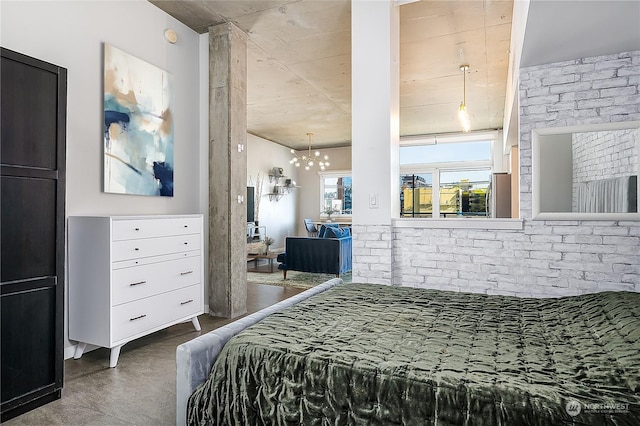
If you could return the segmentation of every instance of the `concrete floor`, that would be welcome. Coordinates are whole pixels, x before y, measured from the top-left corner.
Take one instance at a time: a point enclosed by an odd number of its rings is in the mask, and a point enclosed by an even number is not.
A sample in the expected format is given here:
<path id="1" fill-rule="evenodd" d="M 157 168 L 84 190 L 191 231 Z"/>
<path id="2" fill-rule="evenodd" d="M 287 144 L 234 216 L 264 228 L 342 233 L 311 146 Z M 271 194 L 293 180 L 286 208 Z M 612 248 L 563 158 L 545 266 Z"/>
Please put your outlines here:
<path id="1" fill-rule="evenodd" d="M 203 331 L 195 332 L 190 322 L 177 325 L 126 344 L 122 349 L 117 367 L 109 368 L 109 350 L 102 348 L 87 353 L 79 360 L 69 359 L 65 361 L 64 386 L 61 399 L 5 422 L 7 426 L 20 425 L 175 425 L 175 377 L 176 373 L 175 352 L 178 345 L 230 322 L 232 320 L 202 315 L 199 319 Z M 247 310 L 251 313 L 304 291 L 299 289 L 257 284 L 247 284 Z"/>

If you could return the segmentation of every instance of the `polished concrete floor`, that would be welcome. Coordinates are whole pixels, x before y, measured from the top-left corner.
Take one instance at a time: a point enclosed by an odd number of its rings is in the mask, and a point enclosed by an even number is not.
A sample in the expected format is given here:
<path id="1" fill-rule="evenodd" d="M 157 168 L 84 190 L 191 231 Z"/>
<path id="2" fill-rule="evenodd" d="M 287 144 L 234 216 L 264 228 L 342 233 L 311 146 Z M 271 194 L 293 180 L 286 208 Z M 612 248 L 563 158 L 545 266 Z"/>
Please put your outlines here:
<path id="1" fill-rule="evenodd" d="M 61 399 L 15 418 L 3 424 L 14 425 L 175 425 L 175 377 L 176 373 L 175 352 L 178 345 L 230 322 L 232 320 L 202 315 L 199 319 L 203 331 L 195 332 L 190 322 L 174 326 L 126 344 L 122 349 L 117 367 L 109 368 L 109 350 L 101 348 L 87 353 L 79 360 L 70 359 L 65 361 L 64 386 Z M 247 287 L 247 306 L 249 314 L 299 293 L 300 289 L 250 283 Z"/>

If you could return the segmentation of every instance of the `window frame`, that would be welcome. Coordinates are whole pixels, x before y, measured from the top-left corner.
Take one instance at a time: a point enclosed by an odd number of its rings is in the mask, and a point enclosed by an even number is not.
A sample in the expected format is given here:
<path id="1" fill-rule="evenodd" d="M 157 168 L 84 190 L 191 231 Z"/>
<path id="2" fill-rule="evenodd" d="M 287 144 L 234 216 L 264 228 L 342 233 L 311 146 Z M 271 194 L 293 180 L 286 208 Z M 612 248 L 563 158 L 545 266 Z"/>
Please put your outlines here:
<path id="1" fill-rule="evenodd" d="M 352 179 L 352 183 L 351 187 L 353 191 L 353 178 L 351 170 L 331 170 L 329 171 L 319 171 L 317 172 L 320 178 L 320 184 L 319 205 L 321 209 L 319 213 L 322 219 L 326 219 L 328 216 L 324 211 L 324 205 L 325 197 L 324 199 L 325 189 L 325 178 L 333 178 L 348 177 Z M 345 213 L 340 212 L 338 213 L 334 213 L 333 216 L 337 216 L 345 218 L 351 218 L 353 213 Z M 353 194 L 351 197 L 351 203 L 353 203 Z M 351 210 L 353 212 L 353 204 Z M 343 205 L 344 208 L 344 202 Z"/>
<path id="2" fill-rule="evenodd" d="M 420 137 L 406 138 L 400 142 L 400 147 L 415 146 L 426 146 L 440 144 L 451 144 L 467 142 L 489 142 L 490 146 L 490 150 L 489 159 L 485 160 L 455 161 L 446 162 L 418 163 L 399 165 L 399 182 L 403 176 L 409 174 L 419 174 L 432 173 L 432 200 L 440 200 L 440 172 L 459 172 L 467 170 L 475 170 L 488 169 L 490 176 L 494 173 L 495 151 L 495 143 L 501 143 L 496 132 L 485 132 L 473 134 L 460 134 L 442 137 Z M 400 216 L 399 219 L 432 221 L 435 220 L 450 220 L 453 218 L 440 218 L 440 202 L 432 204 L 432 213 L 431 217 L 406 217 Z M 496 219 L 489 217 L 483 217 L 478 220 L 491 220 Z"/>

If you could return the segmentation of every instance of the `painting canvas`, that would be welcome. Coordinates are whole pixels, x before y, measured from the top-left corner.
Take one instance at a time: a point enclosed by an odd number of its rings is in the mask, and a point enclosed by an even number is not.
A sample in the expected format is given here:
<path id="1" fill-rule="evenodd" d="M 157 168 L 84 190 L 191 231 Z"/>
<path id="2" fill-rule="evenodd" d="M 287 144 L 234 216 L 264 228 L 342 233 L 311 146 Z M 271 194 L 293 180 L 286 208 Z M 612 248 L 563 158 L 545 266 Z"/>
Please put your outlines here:
<path id="1" fill-rule="evenodd" d="M 168 196 L 173 196 L 174 170 L 174 149 L 172 112 L 173 94 L 173 79 L 171 74 L 108 44 L 104 44 L 104 191 L 111 193 Z"/>

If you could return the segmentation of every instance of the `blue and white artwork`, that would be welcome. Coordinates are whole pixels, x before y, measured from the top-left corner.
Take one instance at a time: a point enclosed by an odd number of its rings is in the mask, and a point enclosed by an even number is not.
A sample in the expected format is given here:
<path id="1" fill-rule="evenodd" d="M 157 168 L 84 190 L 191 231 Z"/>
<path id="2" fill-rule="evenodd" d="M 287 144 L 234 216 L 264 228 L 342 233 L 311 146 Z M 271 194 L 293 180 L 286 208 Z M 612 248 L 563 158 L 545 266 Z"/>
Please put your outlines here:
<path id="1" fill-rule="evenodd" d="M 173 105 L 173 78 L 171 74 L 110 45 L 105 43 L 104 48 L 104 192 L 114 193 L 163 196 L 173 196 L 174 172 L 174 148 L 172 111 Z"/>

